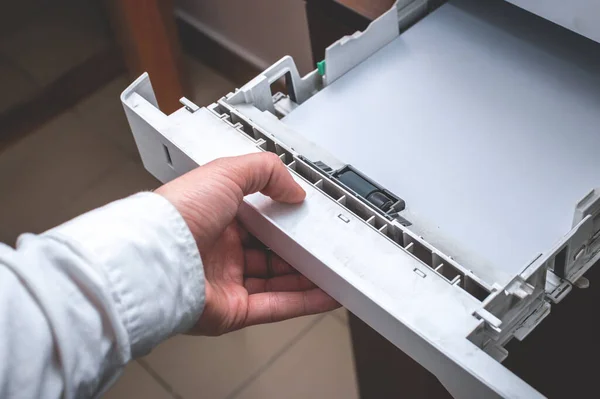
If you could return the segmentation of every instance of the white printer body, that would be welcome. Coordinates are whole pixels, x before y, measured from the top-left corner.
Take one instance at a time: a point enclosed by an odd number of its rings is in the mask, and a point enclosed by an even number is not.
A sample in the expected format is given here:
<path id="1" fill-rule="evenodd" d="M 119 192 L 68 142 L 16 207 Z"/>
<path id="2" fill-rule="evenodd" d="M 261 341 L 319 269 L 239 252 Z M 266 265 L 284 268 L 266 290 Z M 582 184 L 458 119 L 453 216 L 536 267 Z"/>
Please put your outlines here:
<path id="1" fill-rule="evenodd" d="M 148 75 L 141 76 L 122 95 L 122 101 L 145 167 L 163 183 L 217 158 L 266 151 L 277 153 L 308 196 L 301 205 L 278 204 L 259 194 L 247 196 L 238 216 L 249 231 L 400 349 L 424 366 L 457 398 L 534 398 L 542 395 L 501 364 L 508 354 L 504 347 L 512 338 L 523 340 L 575 286 L 586 286 L 584 274 L 600 257 L 600 42 L 600 2 L 580 0 L 574 2 L 510 0 L 515 4 L 567 27 L 570 31 L 501 0 L 452 0 L 434 9 L 426 0 L 401 0 L 366 29 L 331 45 L 318 69 L 301 78 L 291 57 L 283 58 L 247 84 L 203 109 L 182 98 L 183 107 L 169 116 L 159 111 Z M 285 78 L 288 94 L 271 93 L 271 85 Z"/>

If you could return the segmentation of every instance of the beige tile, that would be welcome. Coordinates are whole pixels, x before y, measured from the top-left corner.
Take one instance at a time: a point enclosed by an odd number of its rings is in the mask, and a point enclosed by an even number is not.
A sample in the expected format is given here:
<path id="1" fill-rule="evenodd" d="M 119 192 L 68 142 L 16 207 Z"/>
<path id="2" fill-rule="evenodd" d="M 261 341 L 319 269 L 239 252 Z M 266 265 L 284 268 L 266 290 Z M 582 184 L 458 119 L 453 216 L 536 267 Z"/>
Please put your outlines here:
<path id="1" fill-rule="evenodd" d="M 0 241 L 13 247 L 15 246 L 18 236 L 24 233 L 40 233 L 60 224 L 69 219 L 68 215 L 58 208 L 51 200 L 45 204 L 41 204 L 38 198 L 25 198 L 21 201 L 14 201 L 12 197 L 10 201 L 0 200 L 0 205 L 4 208 L 0 213 L 0 219 L 4 225 L 0 232 Z"/>
<path id="2" fill-rule="evenodd" d="M 185 57 L 185 63 L 189 76 L 193 92 L 193 96 L 192 100 L 199 106 L 207 106 L 229 93 L 235 90 L 236 85 L 217 72 L 198 61 L 190 56 Z"/>
<path id="3" fill-rule="evenodd" d="M 319 315 L 306 317 L 269 325 L 257 326 L 215 338 L 182 336 L 173 338 L 157 348 L 145 359 L 158 374 L 180 394 L 185 398 L 197 398 L 200 394 L 204 398 L 225 398 L 235 390 L 239 385 L 244 383 L 273 357 L 279 353 L 323 316 Z"/>
<path id="4" fill-rule="evenodd" d="M 115 200 L 123 198 L 141 191 L 147 191 L 152 190 L 160 186 L 160 182 L 153 177 L 140 163 L 129 160 L 124 163 L 112 169 L 97 181 L 67 206 L 66 212 L 71 218 L 90 210 L 104 205 Z"/>
<path id="5" fill-rule="evenodd" d="M 131 82 L 127 77 L 121 76 L 96 92 L 75 106 L 75 111 L 81 119 L 83 124 L 88 127 L 91 132 L 112 142 L 121 148 L 134 159 L 139 159 L 139 154 L 136 146 L 120 100 L 120 94 Z"/>
<path id="6" fill-rule="evenodd" d="M 111 389 L 102 397 L 105 399 L 171 399 L 174 397 L 158 383 L 157 383 L 147 371 L 136 362 L 131 362 L 126 368 L 124 373 Z"/>
<path id="7" fill-rule="evenodd" d="M 129 160 L 121 150 L 87 132 L 72 113 L 65 113 L 23 139 L 0 154 L 0 218 L 4 226 L 4 233 L 13 238 L 21 232 L 40 232 L 65 220 L 64 209 L 83 192 L 112 168 Z"/>
<path id="8" fill-rule="evenodd" d="M 35 95 L 38 89 L 37 86 L 28 75 L 18 68 L 4 60 L 0 59 L 0 114 L 22 103 Z"/>
<path id="9" fill-rule="evenodd" d="M 263 373 L 234 398 L 239 399 L 256 399 L 285 397 L 286 399 L 303 398 L 339 398 L 350 399 L 359 397 L 357 387 L 352 350 L 349 331 L 330 315 L 322 320 Z"/>
<path id="10" fill-rule="evenodd" d="M 25 70 L 42 86 L 52 82 L 73 67 L 78 65 L 109 45 L 110 40 L 100 12 L 101 8 L 98 2 L 70 0 L 61 0 L 53 2 L 44 8 L 45 12 L 33 13 L 28 22 L 15 31 L 4 36 L 0 41 L 0 53 Z"/>
<path id="11" fill-rule="evenodd" d="M 25 25 L 31 20 L 32 16 L 44 11 L 45 7 L 53 0 L 21 0 L 17 1 L 0 1 L 0 36 L 7 35 Z"/>

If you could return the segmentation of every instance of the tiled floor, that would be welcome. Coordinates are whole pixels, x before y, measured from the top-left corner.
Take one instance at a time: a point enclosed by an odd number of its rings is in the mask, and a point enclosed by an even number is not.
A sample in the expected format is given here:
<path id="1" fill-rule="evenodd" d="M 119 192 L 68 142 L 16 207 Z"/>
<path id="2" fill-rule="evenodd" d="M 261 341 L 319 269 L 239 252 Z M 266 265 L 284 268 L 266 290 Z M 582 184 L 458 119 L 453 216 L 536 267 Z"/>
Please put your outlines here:
<path id="1" fill-rule="evenodd" d="M 357 392 L 349 332 L 345 312 L 340 310 L 330 314 L 306 317 L 272 325 L 254 327 L 217 338 L 176 337 L 156 348 L 151 354 L 128 366 L 123 376 L 105 396 L 110 399 L 141 398 L 357 398 Z M 0 240 L 13 245 L 18 234 L 26 231 L 41 232 L 80 213 L 138 191 L 155 188 L 160 184 L 144 170 L 138 157 L 118 96 L 129 80 L 121 77 L 0 154 Z M 88 50 L 103 45 L 92 27 L 66 23 L 63 27 L 48 31 L 41 28 L 19 32 L 13 41 L 0 41 L 0 112 L 17 98 L 27 96 L 63 70 L 66 65 L 79 62 Z M 200 105 L 206 105 L 234 88 L 231 82 L 196 61 L 186 59 L 194 91 L 193 99 Z M 51 57 L 45 49 L 55 42 L 44 39 L 45 35 L 54 35 L 54 40 L 68 40 L 64 29 L 81 29 L 80 41 L 65 45 L 60 56 Z M 52 18 L 60 19 L 65 16 L 51 14 Z"/>
<path id="2" fill-rule="evenodd" d="M 0 99 L 0 114 L 19 103 L 33 92 L 51 83 L 75 66 L 108 47 L 110 43 L 110 33 L 102 11 L 101 2 L 94 2 L 74 0 L 20 0 L 16 2 L 0 2 L 0 84 L 3 91 L 8 91 Z"/>
<path id="3" fill-rule="evenodd" d="M 74 66 L 79 64 L 109 45 L 110 37 L 103 15 L 99 12 L 101 6 L 75 0 L 58 0 L 51 2 L 40 0 L 26 0 L 25 3 L 31 3 L 31 12 L 24 22 L 0 37 L 0 53 L 31 75 L 38 84 L 43 85 L 50 83 Z M 7 18 L 12 14 L 7 13 Z"/>

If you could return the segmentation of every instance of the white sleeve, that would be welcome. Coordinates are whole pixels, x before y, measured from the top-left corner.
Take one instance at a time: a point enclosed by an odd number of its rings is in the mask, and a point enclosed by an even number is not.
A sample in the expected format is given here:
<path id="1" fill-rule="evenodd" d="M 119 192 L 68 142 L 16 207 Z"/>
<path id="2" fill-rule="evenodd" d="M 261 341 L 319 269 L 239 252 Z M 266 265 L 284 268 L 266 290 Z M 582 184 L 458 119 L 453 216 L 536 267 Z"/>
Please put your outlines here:
<path id="1" fill-rule="evenodd" d="M 79 398 L 100 396 L 120 374 L 125 364 L 134 357 L 144 355 L 166 338 L 189 329 L 200 317 L 204 304 L 204 277 L 201 259 L 195 242 L 183 218 L 167 200 L 157 194 L 141 193 L 90 212 L 40 235 L 25 234 L 19 238 L 16 250 L 0 243 L 0 398 Z"/>

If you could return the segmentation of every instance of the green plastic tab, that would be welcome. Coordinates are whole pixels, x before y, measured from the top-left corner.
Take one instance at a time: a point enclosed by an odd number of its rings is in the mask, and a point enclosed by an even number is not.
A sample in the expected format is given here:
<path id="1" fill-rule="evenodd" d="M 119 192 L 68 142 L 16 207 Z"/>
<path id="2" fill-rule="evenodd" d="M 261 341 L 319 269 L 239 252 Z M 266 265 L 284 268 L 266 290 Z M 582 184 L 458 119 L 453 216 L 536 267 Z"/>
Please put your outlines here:
<path id="1" fill-rule="evenodd" d="M 318 73 L 322 76 L 326 75 L 325 74 L 325 71 L 326 67 L 325 60 L 318 62 L 317 65 Z"/>

